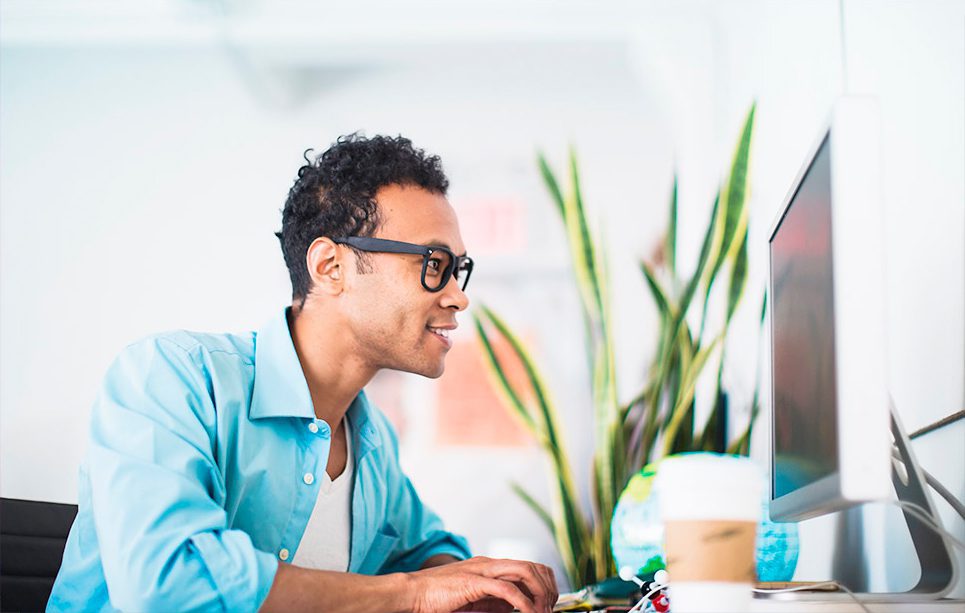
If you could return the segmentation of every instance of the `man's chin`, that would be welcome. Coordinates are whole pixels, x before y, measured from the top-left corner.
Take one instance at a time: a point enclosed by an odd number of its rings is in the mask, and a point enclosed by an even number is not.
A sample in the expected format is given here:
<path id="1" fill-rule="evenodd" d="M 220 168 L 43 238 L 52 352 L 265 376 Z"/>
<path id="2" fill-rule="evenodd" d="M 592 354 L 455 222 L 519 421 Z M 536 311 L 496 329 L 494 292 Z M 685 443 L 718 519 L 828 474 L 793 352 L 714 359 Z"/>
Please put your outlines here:
<path id="1" fill-rule="evenodd" d="M 437 379 L 441 377 L 444 372 L 444 364 L 435 369 L 430 371 L 425 371 L 418 373 L 428 378 L 433 379 Z"/>
<path id="2" fill-rule="evenodd" d="M 418 375 L 431 379 L 438 379 L 444 374 L 444 366 L 437 368 L 430 368 L 414 366 L 384 364 L 378 367 L 378 370 L 390 370 Z"/>
<path id="3" fill-rule="evenodd" d="M 420 375 L 430 379 L 438 379 L 444 373 L 445 367 L 444 362 L 437 365 L 427 365 L 416 367 L 401 369 L 411 373 Z"/>
<path id="4" fill-rule="evenodd" d="M 377 368 L 380 370 L 391 370 L 419 375 L 431 379 L 438 379 L 444 373 L 445 367 L 444 361 L 437 364 L 430 364 L 424 363 L 420 364 L 406 363 L 393 363 L 389 361 L 385 361 Z"/>

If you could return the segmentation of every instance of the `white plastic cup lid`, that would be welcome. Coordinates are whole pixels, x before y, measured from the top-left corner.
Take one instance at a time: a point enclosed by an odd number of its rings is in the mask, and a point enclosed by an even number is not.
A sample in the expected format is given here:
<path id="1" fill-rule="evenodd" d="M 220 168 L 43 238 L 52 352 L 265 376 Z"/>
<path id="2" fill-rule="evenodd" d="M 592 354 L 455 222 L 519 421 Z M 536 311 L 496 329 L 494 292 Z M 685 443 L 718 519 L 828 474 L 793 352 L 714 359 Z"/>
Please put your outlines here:
<path id="1" fill-rule="evenodd" d="M 682 520 L 717 519 L 759 521 L 764 483 L 763 472 L 757 464 L 745 457 L 732 456 L 704 453 L 673 456 L 662 461 L 659 466 L 654 484 L 663 518 Z"/>

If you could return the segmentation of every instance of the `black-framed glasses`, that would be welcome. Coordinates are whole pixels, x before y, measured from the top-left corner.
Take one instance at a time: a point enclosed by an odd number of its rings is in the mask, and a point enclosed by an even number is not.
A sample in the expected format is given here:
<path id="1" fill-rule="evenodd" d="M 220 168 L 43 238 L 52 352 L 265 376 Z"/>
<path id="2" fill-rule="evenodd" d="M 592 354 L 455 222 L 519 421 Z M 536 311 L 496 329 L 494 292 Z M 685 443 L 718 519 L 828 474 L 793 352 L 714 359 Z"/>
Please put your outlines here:
<path id="1" fill-rule="evenodd" d="M 467 256 L 456 256 L 450 249 L 440 246 L 427 246 L 392 240 L 367 237 L 334 237 L 333 241 L 338 244 L 346 244 L 361 251 L 377 253 L 395 253 L 419 255 L 423 256 L 421 282 L 424 288 L 431 292 L 441 291 L 446 285 L 451 277 L 461 283 L 461 289 L 465 291 L 473 266 L 473 260 Z"/>

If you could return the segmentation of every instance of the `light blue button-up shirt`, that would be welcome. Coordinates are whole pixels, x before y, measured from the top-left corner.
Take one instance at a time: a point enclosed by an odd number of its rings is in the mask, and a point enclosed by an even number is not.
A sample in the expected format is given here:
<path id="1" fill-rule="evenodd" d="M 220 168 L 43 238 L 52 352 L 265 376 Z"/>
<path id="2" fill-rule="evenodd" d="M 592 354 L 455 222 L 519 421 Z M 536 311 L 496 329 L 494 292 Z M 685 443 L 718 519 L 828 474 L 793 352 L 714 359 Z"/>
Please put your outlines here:
<path id="1" fill-rule="evenodd" d="M 322 479 L 313 478 L 326 469 L 331 437 L 330 425 L 316 419 L 308 388 L 292 342 L 284 312 L 259 332 L 240 335 L 173 332 L 152 337 L 127 347 L 110 367 L 93 408 L 90 449 L 79 476 L 79 512 L 70 533 L 62 565 L 47 610 L 213 610 L 248 611 L 257 609 L 268 594 L 280 559 L 293 559 L 314 506 Z M 349 408 L 356 468 L 353 498 L 349 572 L 370 574 L 417 570 L 429 556 L 446 553 L 462 559 L 470 555 L 465 539 L 446 532 L 439 518 L 422 503 L 399 465 L 397 438 L 387 419 L 360 393 Z"/>

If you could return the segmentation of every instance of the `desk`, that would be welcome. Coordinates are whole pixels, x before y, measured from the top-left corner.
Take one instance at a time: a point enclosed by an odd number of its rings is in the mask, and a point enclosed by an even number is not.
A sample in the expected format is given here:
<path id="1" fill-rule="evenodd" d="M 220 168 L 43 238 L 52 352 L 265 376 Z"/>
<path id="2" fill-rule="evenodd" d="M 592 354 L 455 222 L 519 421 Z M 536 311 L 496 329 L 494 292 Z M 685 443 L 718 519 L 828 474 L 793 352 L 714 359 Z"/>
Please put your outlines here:
<path id="1" fill-rule="evenodd" d="M 827 598 L 819 600 L 780 600 L 772 598 L 759 599 L 755 598 L 752 602 L 748 613 L 865 613 L 861 606 L 845 594 L 833 594 Z M 917 602 L 863 602 L 864 606 L 873 613 L 965 613 L 965 600 L 925 600 Z"/>
<path id="2" fill-rule="evenodd" d="M 755 598 L 750 609 L 750 613 L 864 613 L 863 609 L 853 600 L 842 593 L 843 599 L 836 595 L 830 600 L 793 600 L 761 599 Z M 873 613 L 965 613 L 965 600 L 943 600 L 923 601 L 917 602 L 887 603 L 868 602 L 863 605 Z"/>

